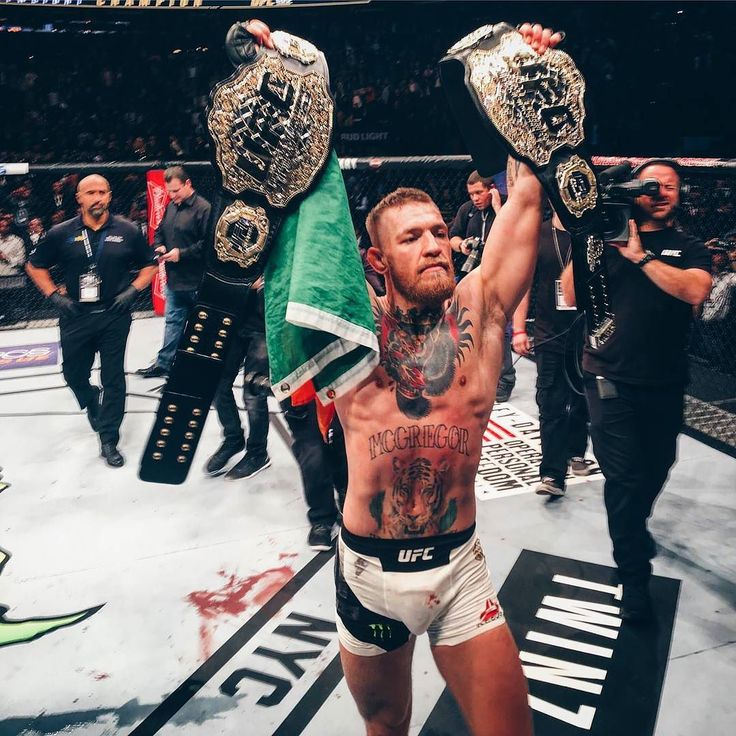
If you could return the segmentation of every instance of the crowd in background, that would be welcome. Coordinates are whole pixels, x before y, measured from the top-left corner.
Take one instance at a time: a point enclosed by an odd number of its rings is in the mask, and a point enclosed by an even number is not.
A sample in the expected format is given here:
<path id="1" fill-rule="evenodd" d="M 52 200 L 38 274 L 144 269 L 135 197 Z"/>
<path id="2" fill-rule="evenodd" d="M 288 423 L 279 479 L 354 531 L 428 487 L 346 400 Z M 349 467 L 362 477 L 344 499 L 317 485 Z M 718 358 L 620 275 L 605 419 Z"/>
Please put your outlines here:
<path id="1" fill-rule="evenodd" d="M 145 26 L 144 21 L 115 24 L 121 28 L 99 36 L 70 31 L 62 34 L 4 34 L 0 50 L 0 95 L 5 113 L 0 131 L 0 161 L 83 161 L 200 160 L 209 158 L 203 115 L 212 86 L 231 72 L 222 47 L 227 20 L 174 23 L 161 27 Z M 588 140 L 595 152 L 639 155 L 729 153 L 723 111 L 731 108 L 735 92 L 725 76 L 734 63 L 732 45 L 718 40 L 724 29 L 714 22 L 712 6 L 685 4 L 680 12 L 666 4 L 638 9 L 640 33 L 631 36 L 622 11 L 609 8 L 610 22 L 591 24 L 585 7 L 556 6 L 554 21 L 568 33 L 565 45 L 584 74 L 587 82 Z M 453 14 L 444 3 L 383 3 L 363 9 L 348 9 L 332 23 L 315 14 L 283 16 L 285 28 L 313 40 L 327 53 L 336 103 L 336 146 L 340 155 L 452 154 L 464 152 L 456 126 L 448 113 L 436 64 L 452 42 L 487 20 L 478 4 L 453 3 Z M 655 123 L 668 118 L 678 121 L 670 131 Z M 347 12 L 355 14 L 356 22 L 345 22 Z M 645 32 L 650 25 L 657 35 Z"/>

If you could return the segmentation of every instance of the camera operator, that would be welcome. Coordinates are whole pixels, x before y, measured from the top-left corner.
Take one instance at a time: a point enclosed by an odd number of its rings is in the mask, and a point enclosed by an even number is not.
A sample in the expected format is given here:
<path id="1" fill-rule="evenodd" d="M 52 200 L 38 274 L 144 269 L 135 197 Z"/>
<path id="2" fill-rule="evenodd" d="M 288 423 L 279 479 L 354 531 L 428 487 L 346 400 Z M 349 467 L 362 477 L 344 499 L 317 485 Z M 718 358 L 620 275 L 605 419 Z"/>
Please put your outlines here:
<path id="1" fill-rule="evenodd" d="M 459 208 L 449 230 L 450 240 L 457 279 L 459 281 L 480 264 L 486 239 L 496 215 L 500 210 L 502 205 L 500 193 L 496 187 L 493 178 L 481 177 L 477 169 L 469 175 L 466 183 L 469 200 Z M 497 388 L 496 402 L 508 401 L 515 384 L 516 374 L 513 364 L 511 349 L 511 335 L 508 329 L 504 340 L 502 369 Z"/>
<path id="2" fill-rule="evenodd" d="M 590 416 L 592 445 L 605 478 L 604 494 L 614 558 L 623 587 L 622 617 L 627 620 L 645 622 L 654 617 L 649 590 L 652 560 L 657 549 L 646 524 L 676 456 L 676 440 L 682 423 L 684 390 L 687 380 L 687 342 L 695 306 L 705 301 L 711 289 L 710 254 L 703 244 L 673 226 L 680 196 L 681 178 L 677 163 L 656 158 L 641 165 L 633 172 L 639 180 L 654 178 L 659 184 L 656 195 L 636 197 L 628 242 L 605 246 L 609 294 L 616 322 L 616 333 L 599 349 L 585 348 L 583 362 L 585 387 Z M 563 289 L 567 303 L 575 303 L 571 267 L 563 275 Z"/>

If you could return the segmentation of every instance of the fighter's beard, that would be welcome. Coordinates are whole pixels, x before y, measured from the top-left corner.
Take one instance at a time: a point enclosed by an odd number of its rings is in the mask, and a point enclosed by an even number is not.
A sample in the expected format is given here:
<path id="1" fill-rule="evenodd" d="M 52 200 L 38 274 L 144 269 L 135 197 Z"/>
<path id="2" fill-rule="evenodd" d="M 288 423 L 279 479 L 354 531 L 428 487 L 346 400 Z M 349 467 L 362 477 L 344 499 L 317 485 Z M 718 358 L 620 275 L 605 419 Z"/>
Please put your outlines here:
<path id="1" fill-rule="evenodd" d="M 397 293 L 407 300 L 420 307 L 437 308 L 452 296 L 455 288 L 454 275 L 451 265 L 450 270 L 434 276 L 428 280 L 420 280 L 410 284 L 405 282 L 396 274 L 392 275 L 393 284 Z"/>

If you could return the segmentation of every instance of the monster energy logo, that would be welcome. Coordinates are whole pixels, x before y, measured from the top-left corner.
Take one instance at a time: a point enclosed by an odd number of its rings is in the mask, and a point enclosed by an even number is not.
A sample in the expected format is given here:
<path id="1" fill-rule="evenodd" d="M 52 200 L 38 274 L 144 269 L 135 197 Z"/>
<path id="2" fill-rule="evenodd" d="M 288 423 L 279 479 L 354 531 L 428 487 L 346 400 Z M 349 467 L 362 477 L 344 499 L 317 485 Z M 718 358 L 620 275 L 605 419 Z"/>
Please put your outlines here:
<path id="1" fill-rule="evenodd" d="M 369 627 L 372 632 L 373 638 L 379 640 L 390 639 L 392 635 L 391 629 L 390 625 L 384 624 L 370 624 Z"/>

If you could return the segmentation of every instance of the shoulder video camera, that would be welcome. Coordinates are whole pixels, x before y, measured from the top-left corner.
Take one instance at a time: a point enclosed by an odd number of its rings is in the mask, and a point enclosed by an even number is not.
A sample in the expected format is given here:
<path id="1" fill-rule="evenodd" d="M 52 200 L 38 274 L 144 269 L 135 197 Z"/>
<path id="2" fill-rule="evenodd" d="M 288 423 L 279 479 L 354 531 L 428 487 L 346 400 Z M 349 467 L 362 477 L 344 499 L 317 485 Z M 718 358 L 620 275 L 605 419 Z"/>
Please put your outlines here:
<path id="1" fill-rule="evenodd" d="M 605 241 L 613 243 L 625 243 L 629 237 L 629 222 L 634 201 L 638 196 L 657 196 L 660 184 L 658 180 L 653 178 L 641 179 L 634 178 L 631 164 L 627 162 L 603 170 L 598 176 L 602 199 L 603 235 Z"/>

